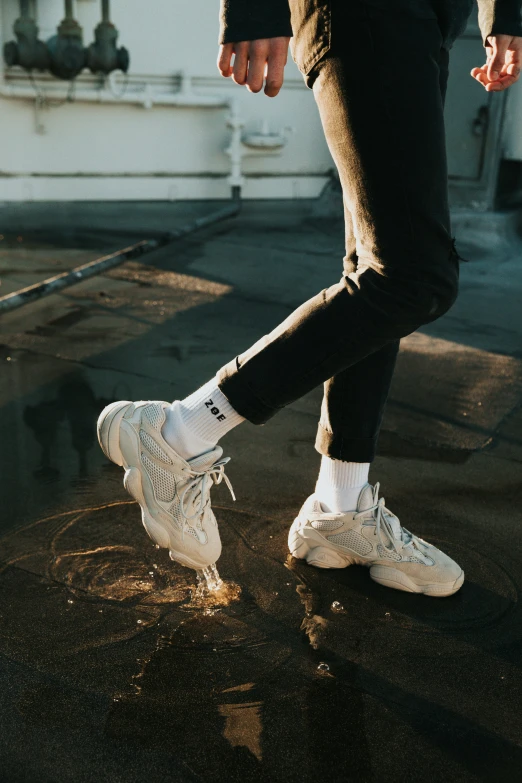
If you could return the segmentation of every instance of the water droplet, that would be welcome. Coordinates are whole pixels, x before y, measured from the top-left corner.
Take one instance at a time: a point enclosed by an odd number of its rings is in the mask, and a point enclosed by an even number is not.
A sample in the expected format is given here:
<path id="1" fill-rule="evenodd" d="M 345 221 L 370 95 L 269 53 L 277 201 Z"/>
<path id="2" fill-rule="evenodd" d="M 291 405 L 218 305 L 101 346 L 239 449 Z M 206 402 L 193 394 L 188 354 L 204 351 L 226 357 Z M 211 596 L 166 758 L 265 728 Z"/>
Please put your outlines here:
<path id="1" fill-rule="evenodd" d="M 217 648 L 213 648 L 213 651 L 216 652 L 217 652 Z"/>
<path id="2" fill-rule="evenodd" d="M 137 622 L 137 624 L 141 624 L 144 622 L 140 619 L 138 619 Z"/>
<path id="3" fill-rule="evenodd" d="M 158 565 L 157 564 L 153 564 L 153 568 L 156 569 L 158 569 Z"/>
<path id="4" fill-rule="evenodd" d="M 155 576 L 154 571 L 150 571 L 148 572 L 150 576 L 154 576 L 154 574 Z"/>
<path id="5" fill-rule="evenodd" d="M 340 612 L 344 611 L 344 606 L 338 601 L 334 601 L 331 606 L 331 609 L 335 612 Z"/>
<path id="6" fill-rule="evenodd" d="M 155 544 L 155 547 L 158 551 L 160 548 L 161 547 L 157 544 Z"/>
<path id="7" fill-rule="evenodd" d="M 327 663 L 323 662 L 322 662 L 318 664 L 317 669 L 318 671 L 323 672 L 328 672 L 330 669 L 329 665 Z"/>
<path id="8" fill-rule="evenodd" d="M 72 599 L 68 599 L 68 604 L 73 604 L 73 600 Z"/>
<path id="9" fill-rule="evenodd" d="M 391 613 L 387 612 L 386 611 L 385 616 L 390 616 L 390 614 Z"/>

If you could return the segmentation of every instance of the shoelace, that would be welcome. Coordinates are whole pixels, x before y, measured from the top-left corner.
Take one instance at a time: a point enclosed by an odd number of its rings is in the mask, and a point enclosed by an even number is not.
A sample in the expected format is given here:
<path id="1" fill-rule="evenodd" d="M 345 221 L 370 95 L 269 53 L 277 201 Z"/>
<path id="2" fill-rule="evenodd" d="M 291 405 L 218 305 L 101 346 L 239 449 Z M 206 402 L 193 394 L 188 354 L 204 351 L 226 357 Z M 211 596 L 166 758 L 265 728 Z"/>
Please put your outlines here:
<path id="1" fill-rule="evenodd" d="M 195 480 L 187 485 L 180 498 L 180 510 L 187 524 L 193 519 L 202 515 L 209 502 L 209 494 L 212 484 L 218 485 L 224 480 L 231 494 L 233 500 L 236 500 L 232 485 L 225 472 L 225 466 L 230 460 L 229 456 L 215 463 L 207 469 L 203 471 L 190 471 Z M 196 509 L 193 514 L 187 514 L 186 510 L 192 502 Z M 196 501 L 199 496 L 199 503 L 196 508 Z M 185 531 L 185 525 L 182 532 L 183 538 Z M 209 480 L 211 483 L 209 487 Z"/>
<path id="2" fill-rule="evenodd" d="M 378 495 L 380 484 L 376 483 L 373 489 L 373 505 L 369 508 L 356 514 L 354 518 L 358 518 L 371 512 L 374 516 L 377 535 L 382 546 L 386 549 L 393 549 L 396 554 L 400 554 L 397 547 L 398 541 L 395 536 L 391 525 L 385 515 L 394 516 L 392 512 L 385 507 L 385 500 L 382 496 L 379 500 Z M 418 544 L 416 539 L 411 532 L 404 528 L 399 523 L 401 540 L 403 547 L 412 546 L 424 555 Z M 382 536 L 382 531 L 384 531 L 388 537 L 391 547 L 386 545 Z"/>

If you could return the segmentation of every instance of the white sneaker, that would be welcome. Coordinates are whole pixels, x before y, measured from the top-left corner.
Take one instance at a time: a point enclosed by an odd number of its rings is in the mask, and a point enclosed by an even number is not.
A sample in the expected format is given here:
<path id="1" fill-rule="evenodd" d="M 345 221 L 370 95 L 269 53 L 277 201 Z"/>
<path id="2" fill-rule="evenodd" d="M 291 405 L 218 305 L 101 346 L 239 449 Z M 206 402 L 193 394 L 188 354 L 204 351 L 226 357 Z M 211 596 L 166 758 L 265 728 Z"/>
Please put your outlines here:
<path id="1" fill-rule="evenodd" d="M 453 595 L 464 583 L 464 573 L 458 564 L 434 546 L 415 536 L 401 526 L 399 519 L 384 506 L 384 498 L 378 498 L 379 483 L 373 487 L 367 484 L 360 493 L 357 511 L 344 513 L 325 513 L 318 499 L 313 495 L 308 498 L 290 529 L 288 540 L 290 552 L 295 558 L 305 558 L 309 564 L 322 568 L 343 568 L 352 564 L 368 565 L 373 580 L 383 585 L 406 591 L 441 597 Z"/>
<path id="2" fill-rule="evenodd" d="M 157 401 L 119 401 L 105 407 L 98 420 L 98 438 L 101 448 L 109 459 L 125 469 L 124 486 L 141 507 L 143 524 L 151 539 L 161 547 L 169 549 L 170 557 L 185 566 L 200 570 L 214 564 L 221 554 L 221 543 L 217 523 L 210 505 L 210 488 L 224 479 L 234 498 L 232 487 L 224 472 L 224 467 L 230 458 L 222 459 L 222 449 L 218 447 L 187 462 L 162 437 L 161 431 L 168 403 Z"/>

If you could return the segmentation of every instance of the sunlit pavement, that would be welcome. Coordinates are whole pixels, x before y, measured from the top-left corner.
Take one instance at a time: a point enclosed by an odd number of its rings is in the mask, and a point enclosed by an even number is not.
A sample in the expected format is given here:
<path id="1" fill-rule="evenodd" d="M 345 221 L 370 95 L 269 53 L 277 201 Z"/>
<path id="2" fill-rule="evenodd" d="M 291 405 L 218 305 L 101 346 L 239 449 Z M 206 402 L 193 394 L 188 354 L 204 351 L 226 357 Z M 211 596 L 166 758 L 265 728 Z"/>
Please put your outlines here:
<path id="1" fill-rule="evenodd" d="M 455 597 L 435 600 L 375 585 L 364 568 L 320 572 L 287 556 L 286 531 L 314 481 L 320 459 L 313 448 L 321 390 L 291 405 L 261 429 L 244 423 L 224 441 L 237 503 L 219 486 L 213 494 L 225 549 L 218 568 L 229 586 L 221 602 L 195 600 L 193 572 L 171 564 L 165 551 L 155 549 L 141 525 L 138 508 L 123 491 L 121 471 L 105 459 L 95 439 L 95 421 L 100 410 L 113 399 L 172 399 L 183 396 L 287 315 L 294 306 L 340 277 L 342 224 L 319 217 L 311 202 L 248 202 L 240 217 L 2 317 L 0 407 L 2 505 L 0 595 L 0 779 L 6 783 L 210 781 L 441 781 L 518 780 L 522 759 L 521 695 L 522 629 L 518 595 L 522 583 L 521 484 L 522 450 L 522 245 L 504 241 L 483 246 L 468 227 L 458 234 L 471 262 L 462 264 L 462 294 L 454 309 L 440 321 L 404 341 L 373 476 L 405 526 L 447 551 L 464 567 L 467 582 Z M 211 210 L 220 204 L 127 205 L 9 206 L 0 247 L 1 295 Z"/>

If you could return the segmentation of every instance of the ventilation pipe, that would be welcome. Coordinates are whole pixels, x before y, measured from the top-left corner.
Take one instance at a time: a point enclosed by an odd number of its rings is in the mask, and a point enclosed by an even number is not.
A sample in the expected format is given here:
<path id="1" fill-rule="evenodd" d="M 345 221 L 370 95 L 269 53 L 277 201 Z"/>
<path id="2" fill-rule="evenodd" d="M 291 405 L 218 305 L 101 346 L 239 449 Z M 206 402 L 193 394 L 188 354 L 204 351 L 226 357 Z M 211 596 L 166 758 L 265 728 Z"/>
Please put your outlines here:
<path id="1" fill-rule="evenodd" d="M 29 0 L 20 0 L 20 16 L 16 21 L 13 28 L 17 41 L 11 41 L 5 44 L 3 52 L 5 63 L 9 66 L 19 66 L 28 71 L 36 70 L 43 71 L 47 70 L 49 66 L 49 57 L 45 44 L 38 39 L 38 28 L 34 19 L 30 18 L 29 5 Z"/>
<path id="2" fill-rule="evenodd" d="M 102 20 L 95 29 L 95 41 L 87 48 L 87 67 L 95 74 L 99 73 L 108 74 L 118 69 L 126 73 L 129 67 L 129 54 L 126 48 L 117 46 L 118 31 L 110 20 L 110 5 L 109 0 L 102 0 Z"/>

